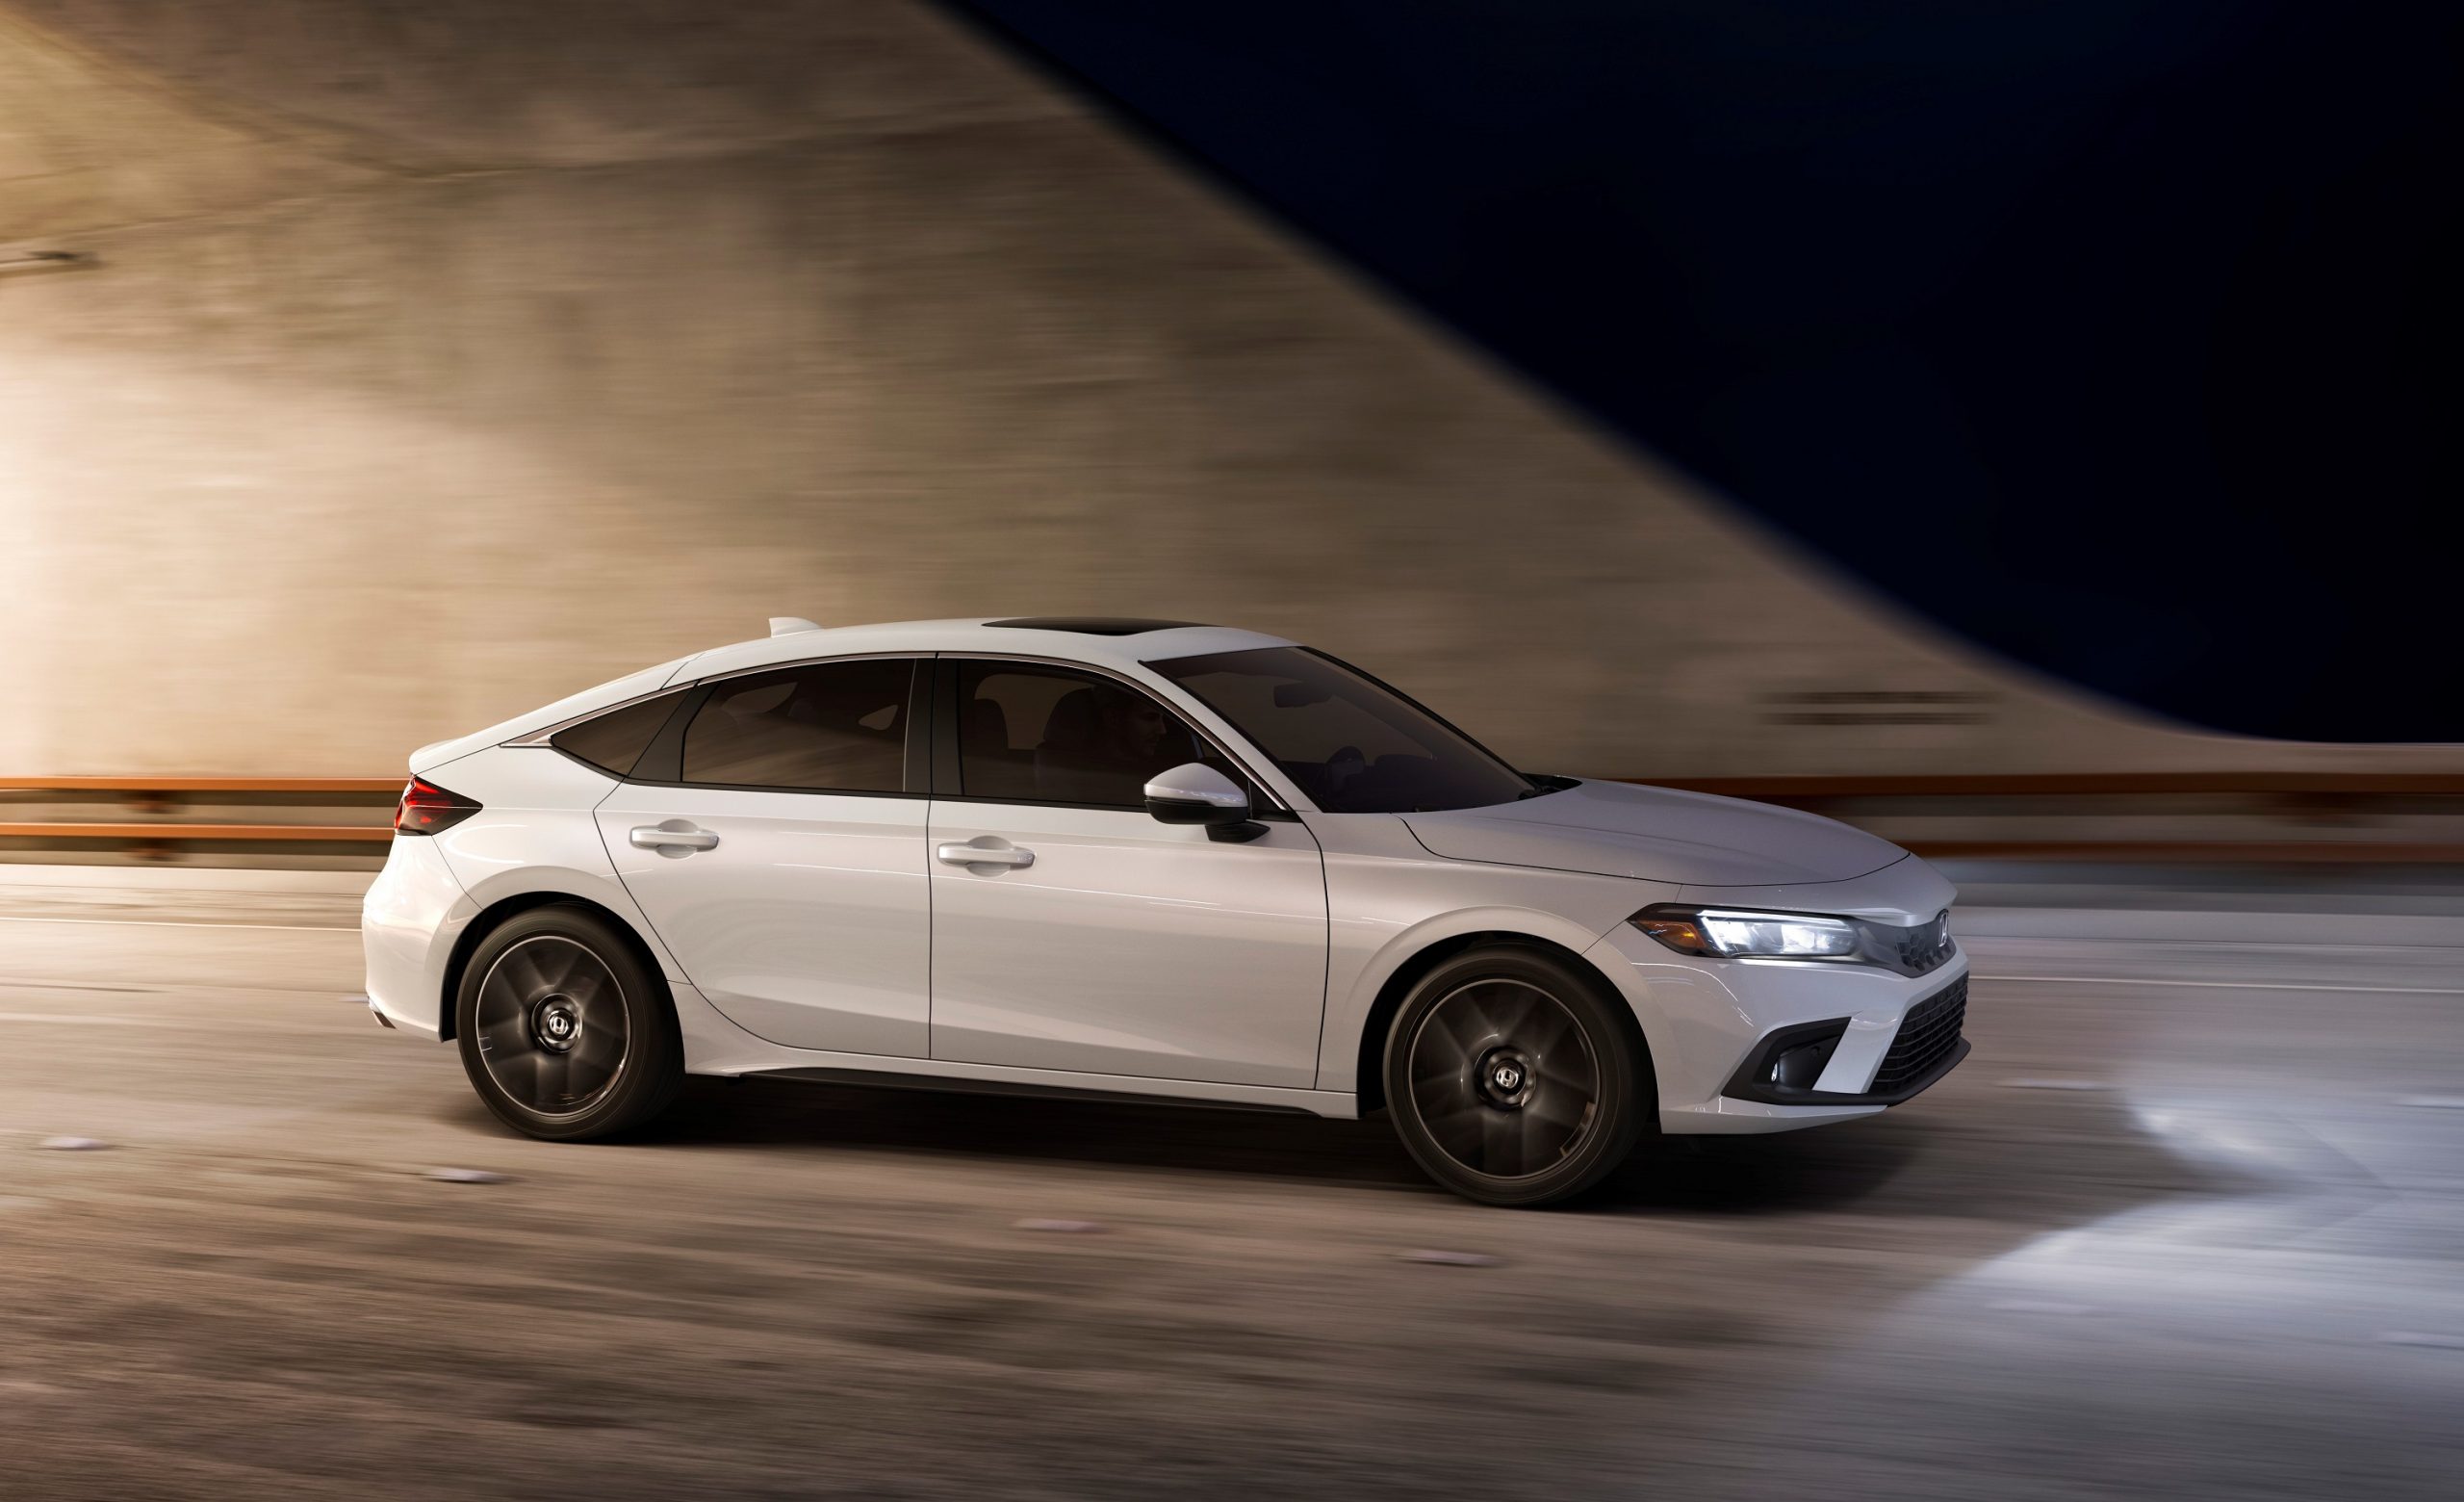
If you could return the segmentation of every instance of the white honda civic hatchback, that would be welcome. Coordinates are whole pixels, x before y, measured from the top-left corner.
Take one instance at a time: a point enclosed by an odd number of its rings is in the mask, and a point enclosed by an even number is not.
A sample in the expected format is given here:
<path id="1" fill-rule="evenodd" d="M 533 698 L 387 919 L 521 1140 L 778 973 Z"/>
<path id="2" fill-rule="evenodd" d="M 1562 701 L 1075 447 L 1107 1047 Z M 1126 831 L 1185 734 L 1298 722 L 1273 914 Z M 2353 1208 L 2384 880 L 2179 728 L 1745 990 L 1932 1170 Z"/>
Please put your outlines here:
<path id="1" fill-rule="evenodd" d="M 476 1093 L 505 1124 L 543 1139 L 596 1138 L 653 1117 L 687 1073 L 1184 1101 L 1348 1117 L 1385 1107 L 1413 1157 L 1443 1185 L 1488 1204 L 1538 1204 L 1581 1191 L 1617 1166 L 1643 1133 L 1768 1132 L 1875 1114 L 1929 1086 L 1962 1059 L 1966 961 L 1945 933 L 1953 889 L 1924 863 L 1883 840 L 1803 812 L 1678 791 L 1518 771 L 1407 696 L 1317 650 L 1249 632 L 1146 619 L 1039 618 L 823 628 L 783 619 L 770 635 L 657 666 L 413 756 L 387 865 L 365 900 L 370 1004 L 385 1024 L 455 1042 Z"/>

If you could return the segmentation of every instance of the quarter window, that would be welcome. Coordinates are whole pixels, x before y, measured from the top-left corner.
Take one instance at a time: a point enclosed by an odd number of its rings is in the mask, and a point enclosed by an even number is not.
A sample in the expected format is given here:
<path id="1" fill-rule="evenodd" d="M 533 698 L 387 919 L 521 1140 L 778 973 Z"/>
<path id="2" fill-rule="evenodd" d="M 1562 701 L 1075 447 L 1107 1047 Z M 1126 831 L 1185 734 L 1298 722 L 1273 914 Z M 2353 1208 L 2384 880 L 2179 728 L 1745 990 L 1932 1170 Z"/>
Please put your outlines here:
<path id="1" fill-rule="evenodd" d="M 913 663 L 906 659 L 873 659 L 813 664 L 717 683 L 684 732 L 680 777 L 688 783 L 805 790 L 891 793 L 904 791 Z"/>
<path id="2" fill-rule="evenodd" d="M 667 722 L 682 695 L 681 690 L 626 706 L 560 731 L 550 738 L 550 745 L 592 766 L 620 778 L 629 776 L 645 750 Z"/>

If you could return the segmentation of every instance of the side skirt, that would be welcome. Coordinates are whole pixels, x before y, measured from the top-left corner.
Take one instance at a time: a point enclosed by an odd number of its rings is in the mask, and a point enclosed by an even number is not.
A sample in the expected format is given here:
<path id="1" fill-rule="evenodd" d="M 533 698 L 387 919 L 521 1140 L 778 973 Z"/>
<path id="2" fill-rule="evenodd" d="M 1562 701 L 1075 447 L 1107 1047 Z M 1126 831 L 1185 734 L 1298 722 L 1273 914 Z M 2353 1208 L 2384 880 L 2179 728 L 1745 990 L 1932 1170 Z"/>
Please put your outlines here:
<path id="1" fill-rule="evenodd" d="M 797 1067 L 748 1072 L 744 1077 L 783 1078 L 828 1084 L 912 1090 L 938 1093 L 1014 1097 L 1123 1104 L 1156 1105 L 1308 1116 L 1326 1114 L 1304 1105 L 1257 1100 L 1202 1099 L 1062 1084 L 1050 1084 L 1003 1079 L 962 1078 L 859 1069 Z"/>

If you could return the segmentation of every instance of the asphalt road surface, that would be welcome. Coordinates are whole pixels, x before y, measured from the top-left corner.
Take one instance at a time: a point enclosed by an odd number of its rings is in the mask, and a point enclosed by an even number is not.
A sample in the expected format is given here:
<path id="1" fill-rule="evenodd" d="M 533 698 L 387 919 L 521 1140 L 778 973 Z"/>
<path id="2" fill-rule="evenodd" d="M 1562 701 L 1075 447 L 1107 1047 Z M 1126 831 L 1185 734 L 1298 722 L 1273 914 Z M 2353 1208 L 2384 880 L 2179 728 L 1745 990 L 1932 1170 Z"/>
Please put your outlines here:
<path id="1" fill-rule="evenodd" d="M 1973 938 L 1972 1058 L 1939 1087 L 1880 1120 L 1782 1137 L 1659 1143 L 1596 1204 L 1559 1213 L 1486 1210 L 1424 1186 L 1383 1124 L 699 1080 L 661 1129 L 629 1145 L 552 1147 L 512 1138 L 482 1113 L 449 1050 L 377 1029 L 357 1003 L 356 940 L 332 901 L 49 897 L 20 887 L 0 909 L 0 1495 L 40 1497 L 2438 1497 L 2464 1494 L 2464 949 L 2343 922 L 2282 926 L 2308 943 L 2065 937 L 2092 914 Z M 436 1169 L 489 1170 L 502 1181 L 435 1179 Z"/>

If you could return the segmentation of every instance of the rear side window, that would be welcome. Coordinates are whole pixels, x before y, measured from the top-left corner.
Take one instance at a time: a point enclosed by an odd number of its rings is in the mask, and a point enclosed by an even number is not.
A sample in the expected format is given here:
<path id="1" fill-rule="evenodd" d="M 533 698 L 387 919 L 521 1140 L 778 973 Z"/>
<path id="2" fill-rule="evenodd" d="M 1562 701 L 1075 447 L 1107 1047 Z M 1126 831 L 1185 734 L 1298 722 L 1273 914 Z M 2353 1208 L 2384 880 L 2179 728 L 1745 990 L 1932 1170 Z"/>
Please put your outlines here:
<path id="1" fill-rule="evenodd" d="M 680 778 L 688 783 L 805 790 L 895 793 L 904 791 L 913 664 L 909 659 L 875 659 L 813 664 L 717 683 L 684 732 Z"/>
<path id="2" fill-rule="evenodd" d="M 680 690 L 626 706 L 562 730 L 551 738 L 550 744 L 585 764 L 619 777 L 629 776 L 650 743 L 665 724 L 681 697 Z"/>

